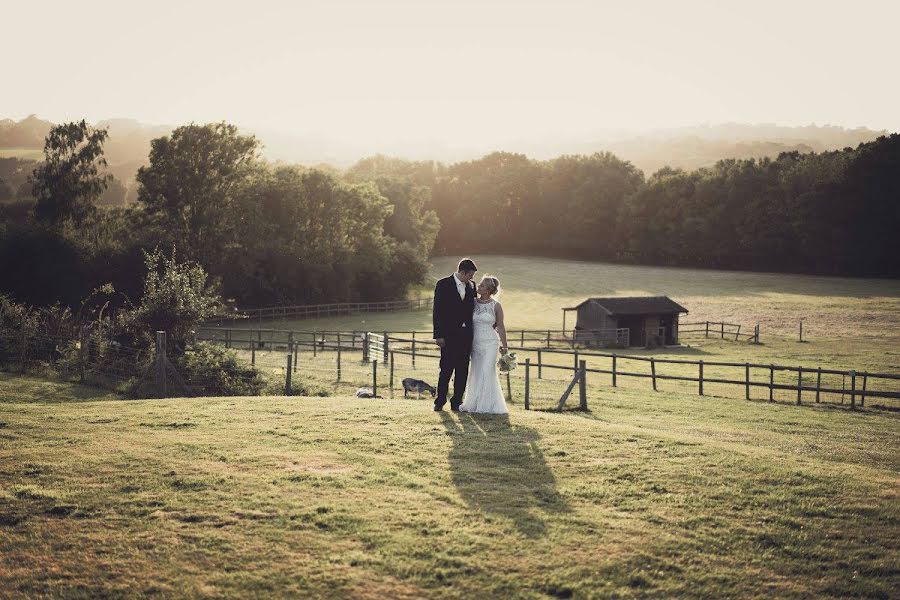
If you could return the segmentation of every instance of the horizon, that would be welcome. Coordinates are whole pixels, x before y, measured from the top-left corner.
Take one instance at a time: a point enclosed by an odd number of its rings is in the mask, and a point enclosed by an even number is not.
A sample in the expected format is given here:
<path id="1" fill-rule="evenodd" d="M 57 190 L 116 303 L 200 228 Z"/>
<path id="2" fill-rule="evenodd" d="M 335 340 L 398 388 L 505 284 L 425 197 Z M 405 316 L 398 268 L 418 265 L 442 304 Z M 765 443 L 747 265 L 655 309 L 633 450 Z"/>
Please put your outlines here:
<path id="1" fill-rule="evenodd" d="M 771 1 L 752 7 L 725 7 L 699 0 L 674 6 L 657 1 L 626 7 L 577 2 L 553 4 L 547 2 L 429 5 L 394 0 L 377 6 L 352 1 L 323 6 L 262 2 L 248 8 L 235 2 L 160 3 L 150 12 L 99 0 L 84 4 L 41 2 L 7 8 L 10 24 L 40 22 L 48 40 L 73 40 L 69 46 L 88 58 L 86 71 L 56 67 L 61 44 L 34 44 L 42 31 L 24 25 L 7 30 L 8 44 L 29 48 L 29 60 L 12 64 L 8 80 L 28 82 L 0 104 L 2 116 L 19 120 L 33 114 L 55 122 L 84 118 L 92 122 L 126 117 L 148 125 L 175 126 L 191 122 L 229 121 L 248 131 L 315 138 L 358 147 L 427 145 L 456 149 L 499 147 L 516 143 L 592 137 L 608 131 L 647 132 L 730 123 L 800 127 L 818 124 L 854 129 L 900 131 L 900 78 L 893 76 L 900 54 L 900 41 L 890 30 L 900 18 L 900 4 L 874 1 L 857 3 L 849 15 L 840 3 L 796 2 L 787 7 Z M 90 22 L 101 34 L 72 39 L 72 23 Z M 102 84 L 92 73 L 106 74 Z"/>

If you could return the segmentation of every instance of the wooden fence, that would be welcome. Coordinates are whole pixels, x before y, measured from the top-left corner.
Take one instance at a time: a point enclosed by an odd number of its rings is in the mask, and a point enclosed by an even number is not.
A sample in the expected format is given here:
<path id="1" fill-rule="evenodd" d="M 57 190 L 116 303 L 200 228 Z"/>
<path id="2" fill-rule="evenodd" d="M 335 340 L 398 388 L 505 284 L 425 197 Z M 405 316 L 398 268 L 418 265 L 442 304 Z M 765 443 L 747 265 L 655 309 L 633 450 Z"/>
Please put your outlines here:
<path id="1" fill-rule="evenodd" d="M 259 322 L 270 320 L 305 319 L 329 317 L 362 313 L 383 312 L 391 312 L 405 310 L 422 310 L 431 308 L 433 300 L 430 298 L 418 299 L 376 302 L 341 303 L 310 305 L 274 306 L 246 309 L 238 309 L 233 319 L 217 319 L 217 324 L 240 320 L 249 320 Z"/>
<path id="2" fill-rule="evenodd" d="M 768 399 L 773 402 L 775 389 L 796 392 L 796 404 L 802 404 L 803 393 L 815 394 L 815 402 L 819 403 L 821 394 L 837 394 L 849 396 L 850 408 L 864 406 L 867 398 L 900 399 L 899 383 L 900 374 L 878 373 L 857 370 L 765 364 L 661 358 L 575 349 L 546 347 L 545 341 L 552 338 L 553 330 L 518 330 L 519 336 L 508 334 L 509 348 L 533 355 L 524 360 L 524 376 L 527 383 L 533 369 L 538 379 L 542 379 L 545 369 L 574 373 L 584 379 L 587 373 L 608 375 L 610 387 L 617 387 L 621 378 L 647 379 L 655 392 L 659 381 L 675 381 L 696 384 L 697 395 L 703 396 L 708 384 L 721 384 L 743 388 L 745 399 L 751 399 L 751 387 L 768 389 Z M 394 355 L 410 357 L 412 368 L 416 368 L 417 360 L 427 359 L 438 360 L 440 356 L 429 332 L 296 331 L 271 329 L 233 329 L 208 327 L 201 330 L 201 338 L 220 342 L 227 346 L 254 351 L 258 348 L 279 346 L 295 353 L 299 347 L 311 348 L 314 357 L 317 352 L 360 352 L 362 361 L 390 364 L 392 379 Z M 822 383 L 822 375 L 841 376 L 846 385 L 839 389 Z M 646 371 L 622 369 L 623 361 L 634 361 L 648 366 Z M 584 364 L 585 358 L 607 361 L 608 368 L 588 367 Z M 715 368 L 732 369 L 735 375 L 711 376 L 707 370 Z M 796 382 L 775 381 L 776 374 L 797 373 Z M 552 363 L 548 358 L 555 355 L 565 356 L 567 364 Z M 663 371 L 667 366 L 677 366 L 677 373 Z M 804 382 L 804 375 L 808 378 L 815 377 L 815 383 Z M 530 340 L 537 345 L 525 346 Z M 526 383 L 526 400 L 529 387 Z M 341 363 L 338 355 L 338 371 Z"/>
<path id="3" fill-rule="evenodd" d="M 722 322 L 704 321 L 705 322 L 679 323 L 679 337 L 685 334 L 704 334 L 704 338 L 719 338 L 725 340 L 739 341 L 744 340 L 759 344 L 759 325 L 757 324 L 752 331 L 747 331 L 741 332 L 742 325 Z"/>

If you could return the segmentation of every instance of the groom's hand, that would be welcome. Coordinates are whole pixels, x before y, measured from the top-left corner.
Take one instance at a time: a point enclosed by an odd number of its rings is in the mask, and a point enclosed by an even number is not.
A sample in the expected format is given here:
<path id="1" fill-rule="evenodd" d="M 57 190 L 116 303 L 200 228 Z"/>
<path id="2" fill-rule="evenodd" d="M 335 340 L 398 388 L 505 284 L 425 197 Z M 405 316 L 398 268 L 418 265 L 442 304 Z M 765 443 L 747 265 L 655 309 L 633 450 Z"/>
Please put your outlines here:
<path id="1" fill-rule="evenodd" d="M 435 342 L 440 348 L 444 348 L 445 346 L 445 339 L 443 338 L 437 338 L 436 340 L 435 338 Z"/>

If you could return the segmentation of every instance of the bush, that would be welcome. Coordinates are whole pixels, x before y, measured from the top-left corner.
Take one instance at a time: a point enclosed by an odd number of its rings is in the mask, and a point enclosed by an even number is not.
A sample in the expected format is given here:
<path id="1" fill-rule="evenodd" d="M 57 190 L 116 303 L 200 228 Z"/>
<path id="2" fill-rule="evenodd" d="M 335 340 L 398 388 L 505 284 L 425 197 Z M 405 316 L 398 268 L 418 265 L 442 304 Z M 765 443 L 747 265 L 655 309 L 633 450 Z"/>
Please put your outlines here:
<path id="1" fill-rule="evenodd" d="M 239 359 L 234 351 L 204 342 L 198 342 L 177 359 L 175 366 L 189 387 L 195 388 L 198 395 L 225 396 L 259 395 L 266 388 L 266 380 L 258 369 Z"/>

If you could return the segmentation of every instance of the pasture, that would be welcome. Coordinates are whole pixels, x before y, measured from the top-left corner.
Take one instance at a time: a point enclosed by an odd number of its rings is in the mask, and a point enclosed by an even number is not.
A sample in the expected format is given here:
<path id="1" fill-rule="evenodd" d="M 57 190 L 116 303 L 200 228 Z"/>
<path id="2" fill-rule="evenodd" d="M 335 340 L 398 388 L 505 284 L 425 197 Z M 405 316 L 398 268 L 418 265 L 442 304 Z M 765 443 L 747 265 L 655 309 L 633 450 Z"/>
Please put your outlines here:
<path id="1" fill-rule="evenodd" d="M 900 414 L 805 409 L 723 399 L 715 403 L 670 393 L 663 404 L 639 391 L 607 388 L 588 413 L 562 414 L 514 410 L 508 418 L 432 413 L 426 401 L 277 397 L 180 399 L 123 401 L 88 388 L 0 374 L 0 588 L 10 595 L 100 597 L 130 595 L 229 597 L 266 594 L 369 598 L 566 597 L 890 597 L 900 584 L 900 456 Z"/>
<path id="2" fill-rule="evenodd" d="M 43 148 L 29 148 L 7 147 L 5 148 L 0 148 L 0 158 L 15 158 L 35 160 L 39 160 L 43 159 Z"/>

